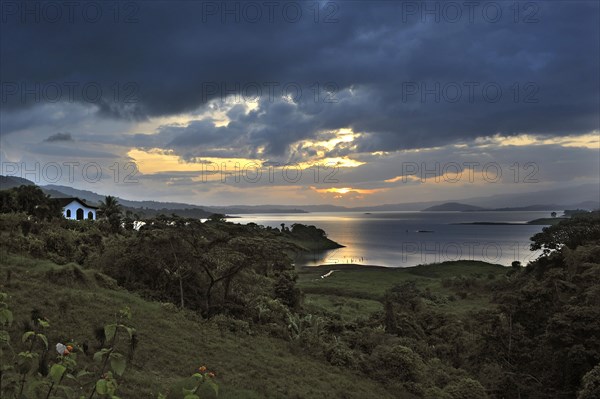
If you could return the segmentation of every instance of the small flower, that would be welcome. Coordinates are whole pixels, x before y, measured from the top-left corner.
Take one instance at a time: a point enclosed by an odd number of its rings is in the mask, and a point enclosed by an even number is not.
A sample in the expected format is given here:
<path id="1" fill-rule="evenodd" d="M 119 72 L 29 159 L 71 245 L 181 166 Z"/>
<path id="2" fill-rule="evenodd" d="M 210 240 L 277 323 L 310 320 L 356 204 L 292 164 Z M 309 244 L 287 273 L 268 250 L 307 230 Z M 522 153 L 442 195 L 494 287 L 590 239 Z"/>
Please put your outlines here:
<path id="1" fill-rule="evenodd" d="M 56 350 L 60 355 L 64 355 L 64 352 L 67 351 L 67 346 L 61 343 L 57 343 L 56 346 Z"/>
<path id="2" fill-rule="evenodd" d="M 73 346 L 71 345 L 67 345 L 66 348 L 69 352 L 73 351 Z"/>
<path id="3" fill-rule="evenodd" d="M 66 356 L 70 354 L 70 351 L 66 349 L 65 350 L 63 353 L 64 356 Z"/>
<path id="4" fill-rule="evenodd" d="M 216 376 L 214 372 L 209 372 L 208 375 L 210 378 L 215 378 L 215 376 Z"/>
<path id="5" fill-rule="evenodd" d="M 206 372 L 207 370 L 206 366 L 201 366 L 200 368 L 199 366 L 199 371 L 202 373 Z"/>

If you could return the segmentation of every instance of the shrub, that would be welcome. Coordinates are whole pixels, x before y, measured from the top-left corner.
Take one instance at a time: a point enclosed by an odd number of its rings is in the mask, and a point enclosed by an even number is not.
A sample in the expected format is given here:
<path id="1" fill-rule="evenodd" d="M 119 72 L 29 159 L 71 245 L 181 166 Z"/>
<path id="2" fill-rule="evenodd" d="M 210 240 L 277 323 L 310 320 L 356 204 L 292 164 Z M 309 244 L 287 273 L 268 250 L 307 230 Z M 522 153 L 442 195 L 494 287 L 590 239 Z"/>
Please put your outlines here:
<path id="1" fill-rule="evenodd" d="M 222 335 L 226 331 L 248 335 L 251 335 L 251 330 L 250 325 L 247 321 L 241 320 L 236 319 L 222 314 L 214 316 L 211 321 L 216 324 Z"/>
<path id="2" fill-rule="evenodd" d="M 338 341 L 337 341 L 325 351 L 325 356 L 328 362 L 336 366 L 340 366 L 349 368 L 356 369 L 360 362 L 360 358 L 359 354 L 353 351 L 345 345 Z"/>
<path id="3" fill-rule="evenodd" d="M 385 382 L 397 380 L 404 382 L 415 382 L 419 383 L 425 380 L 425 365 L 422 359 L 410 349 L 404 346 L 398 345 L 394 345 L 390 347 L 382 346 L 376 348 L 370 358 L 370 374 L 374 379 Z"/>
<path id="4" fill-rule="evenodd" d="M 581 389 L 578 394 L 577 399 L 592 399 L 600 397 L 600 363 L 582 377 Z"/>
<path id="5" fill-rule="evenodd" d="M 453 399 L 483 399 L 488 397 L 486 392 L 483 386 L 477 381 L 470 378 L 464 378 L 450 384 L 444 388 L 444 392 L 449 395 Z"/>
<path id="6" fill-rule="evenodd" d="M 294 272 L 287 271 L 280 273 L 275 282 L 274 289 L 274 296 L 291 309 L 298 309 L 300 306 L 302 298 L 302 291 L 296 287 L 297 274 Z"/>

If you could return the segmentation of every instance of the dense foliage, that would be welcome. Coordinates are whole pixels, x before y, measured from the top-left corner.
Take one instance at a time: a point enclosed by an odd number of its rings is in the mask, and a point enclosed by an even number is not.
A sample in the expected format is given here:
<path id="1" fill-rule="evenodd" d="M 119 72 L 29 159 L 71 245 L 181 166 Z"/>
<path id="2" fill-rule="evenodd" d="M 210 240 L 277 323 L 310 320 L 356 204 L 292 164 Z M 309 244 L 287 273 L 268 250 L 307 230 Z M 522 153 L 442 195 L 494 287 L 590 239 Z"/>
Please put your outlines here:
<path id="1" fill-rule="evenodd" d="M 312 308 L 303 303 L 303 295 L 296 285 L 297 275 L 290 256 L 307 248 L 333 245 L 321 229 L 297 224 L 279 229 L 267 228 L 254 224 L 242 225 L 226 222 L 222 215 L 214 215 L 206 221 L 170 216 L 158 216 L 137 227 L 131 215 L 124 215 L 110 196 L 102 205 L 98 222 L 63 220 L 50 208 L 35 206 L 34 201 L 46 205 L 47 198 L 34 190 L 19 188 L 2 192 L 1 221 L 2 251 L 51 260 L 59 264 L 78 263 L 72 270 L 89 270 L 109 276 L 121 287 L 150 299 L 193 312 L 219 326 L 220 330 L 246 334 L 262 334 L 288 342 L 292 351 L 310 356 L 338 367 L 353 370 L 365 378 L 382 384 L 393 396 L 423 398 L 569 398 L 588 399 L 598 397 L 600 384 L 600 212 L 578 213 L 532 237 L 532 249 L 543 249 L 543 256 L 524 267 L 515 262 L 502 278 L 456 278 L 443 281 L 443 287 L 455 294 L 449 295 L 423 290 L 410 281 L 389 289 L 381 299 L 381 310 L 349 321 L 332 311 Z M 445 312 L 442 305 L 475 289 L 490 297 L 492 305 L 458 314 Z"/>

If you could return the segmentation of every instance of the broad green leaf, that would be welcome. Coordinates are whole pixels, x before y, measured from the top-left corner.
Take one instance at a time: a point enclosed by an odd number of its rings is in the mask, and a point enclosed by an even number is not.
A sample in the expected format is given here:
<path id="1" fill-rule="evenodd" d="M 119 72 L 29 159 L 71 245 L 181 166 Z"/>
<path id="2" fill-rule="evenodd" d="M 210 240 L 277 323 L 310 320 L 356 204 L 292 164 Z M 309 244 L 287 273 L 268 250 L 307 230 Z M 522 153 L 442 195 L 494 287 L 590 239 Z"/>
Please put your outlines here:
<path id="1" fill-rule="evenodd" d="M 116 331 L 116 325 L 114 324 L 109 324 L 104 327 L 105 338 L 107 342 L 112 340 L 114 338 Z"/>
<path id="2" fill-rule="evenodd" d="M 65 395 L 60 397 L 72 398 L 74 393 L 74 391 L 72 388 L 62 385 L 60 385 L 56 387 L 57 391 L 63 391 Z"/>
<path id="3" fill-rule="evenodd" d="M 96 390 L 100 395 L 104 395 L 108 393 L 108 390 L 107 381 L 103 379 L 96 381 Z"/>
<path id="4" fill-rule="evenodd" d="M 27 387 L 22 398 L 36 398 L 40 397 L 35 394 L 37 392 L 44 391 L 44 392 L 48 390 L 49 385 L 48 381 L 41 379 L 37 380 L 31 379 L 28 382 Z M 55 396 L 51 396 L 51 398 L 55 399 Z M 4 396 L 1 397 L 4 398 Z"/>
<path id="5" fill-rule="evenodd" d="M 57 384 L 62 380 L 63 376 L 67 370 L 66 367 L 60 364 L 54 364 L 51 368 L 49 374 L 49 375 L 53 382 L 57 383 Z"/>
<path id="6" fill-rule="evenodd" d="M 28 331 L 24 333 L 22 337 L 22 342 L 25 343 L 31 336 L 35 335 L 35 332 L 33 331 Z"/>
<path id="7" fill-rule="evenodd" d="M 120 310 L 119 312 L 120 316 L 129 319 L 131 319 L 131 310 L 128 305 L 126 307 Z"/>
<path id="8" fill-rule="evenodd" d="M 219 387 L 218 385 L 209 379 L 207 379 L 206 383 L 212 388 L 216 395 L 218 395 Z"/>
<path id="9" fill-rule="evenodd" d="M 50 325 L 51 324 L 47 321 L 43 319 L 39 319 L 37 320 L 40 326 L 44 328 L 48 328 Z"/>
<path id="10" fill-rule="evenodd" d="M 47 337 L 43 334 L 37 334 L 37 336 L 40 340 L 44 342 L 46 350 L 47 348 L 48 350 L 48 342 Z"/>
<path id="11" fill-rule="evenodd" d="M 8 332 L 4 330 L 0 330 L 0 342 L 2 343 L 9 344 L 10 342 L 10 336 Z"/>
<path id="12" fill-rule="evenodd" d="M 126 327 L 125 328 L 129 335 L 130 340 L 132 339 L 134 334 L 135 334 L 136 330 L 134 329 L 136 328 Z"/>
<path id="13" fill-rule="evenodd" d="M 111 367 L 116 374 L 120 376 L 124 373 L 126 366 L 126 360 L 121 356 L 119 357 L 115 357 L 111 358 Z"/>
<path id="14" fill-rule="evenodd" d="M 19 352 L 18 357 L 23 358 L 32 359 L 35 357 L 37 357 L 37 354 L 33 352 L 27 351 L 21 351 L 23 352 Z"/>
<path id="15" fill-rule="evenodd" d="M 115 394 L 117 388 L 117 384 L 115 380 L 108 380 L 107 383 L 108 394 L 112 396 Z"/>
<path id="16" fill-rule="evenodd" d="M 192 376 L 192 378 L 200 380 L 201 380 L 205 377 L 202 374 L 198 373 L 194 373 Z"/>
<path id="17" fill-rule="evenodd" d="M 103 351 L 99 351 L 95 353 L 93 357 L 93 360 L 98 362 L 101 361 L 104 355 Z"/>
<path id="18" fill-rule="evenodd" d="M 105 348 L 95 353 L 93 357 L 94 361 L 102 361 L 103 357 L 108 353 L 110 352 L 110 349 Z"/>
<path id="19" fill-rule="evenodd" d="M 1 310 L 0 311 L 0 324 L 6 324 L 11 325 L 13 321 L 13 316 L 12 312 L 8 309 L 3 309 Z"/>
<path id="20" fill-rule="evenodd" d="M 89 375 L 93 374 L 89 372 L 84 370 L 79 371 L 76 375 L 76 378 L 79 378 Z"/>

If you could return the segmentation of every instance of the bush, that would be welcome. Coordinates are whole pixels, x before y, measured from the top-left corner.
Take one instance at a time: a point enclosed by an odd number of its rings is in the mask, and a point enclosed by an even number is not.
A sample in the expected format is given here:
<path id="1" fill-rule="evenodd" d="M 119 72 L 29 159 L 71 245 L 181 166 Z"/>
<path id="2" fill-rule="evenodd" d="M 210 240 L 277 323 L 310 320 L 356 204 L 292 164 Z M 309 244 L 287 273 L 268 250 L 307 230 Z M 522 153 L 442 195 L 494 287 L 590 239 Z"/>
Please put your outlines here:
<path id="1" fill-rule="evenodd" d="M 338 341 L 325 351 L 325 356 L 327 361 L 333 365 L 345 367 L 354 369 L 358 368 L 358 364 L 360 363 L 360 355 Z"/>
<path id="2" fill-rule="evenodd" d="M 259 324 L 275 324 L 286 325 L 290 312 L 288 308 L 277 299 L 271 299 L 264 296 L 258 297 L 252 313 L 252 319 Z"/>
<path id="3" fill-rule="evenodd" d="M 590 371 L 583 376 L 581 385 L 582 387 L 578 394 L 577 399 L 589 399 L 600 398 L 600 364 L 598 364 Z"/>
<path id="4" fill-rule="evenodd" d="M 222 335 L 226 331 L 247 335 L 251 335 L 251 331 L 249 323 L 246 321 L 240 320 L 221 314 L 212 317 L 212 322 L 216 324 Z"/>
<path id="5" fill-rule="evenodd" d="M 407 347 L 399 345 L 395 345 L 390 347 L 382 346 L 376 348 L 370 358 L 370 374 L 375 379 L 384 382 L 394 381 L 411 382 L 415 382 L 419 383 L 425 380 L 425 365 L 420 357 Z"/>
<path id="6" fill-rule="evenodd" d="M 295 272 L 287 271 L 279 274 L 274 285 L 274 296 L 291 309 L 297 309 L 300 307 L 302 299 L 302 291 L 296 287 L 297 274 Z"/>
<path id="7" fill-rule="evenodd" d="M 470 378 L 464 378 L 456 382 L 450 384 L 444 388 L 444 392 L 449 395 L 453 399 L 483 399 L 488 397 L 486 392 L 483 386 L 477 381 Z"/>

